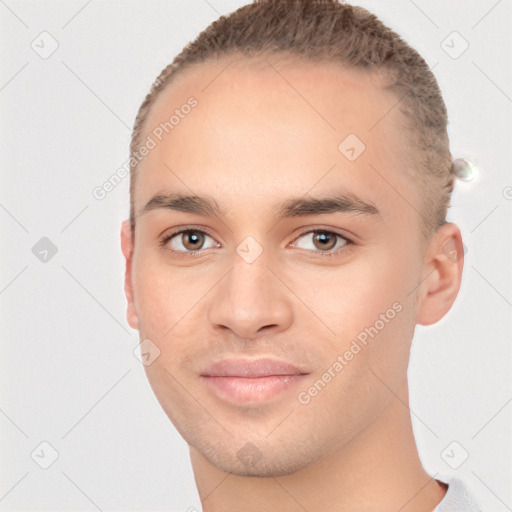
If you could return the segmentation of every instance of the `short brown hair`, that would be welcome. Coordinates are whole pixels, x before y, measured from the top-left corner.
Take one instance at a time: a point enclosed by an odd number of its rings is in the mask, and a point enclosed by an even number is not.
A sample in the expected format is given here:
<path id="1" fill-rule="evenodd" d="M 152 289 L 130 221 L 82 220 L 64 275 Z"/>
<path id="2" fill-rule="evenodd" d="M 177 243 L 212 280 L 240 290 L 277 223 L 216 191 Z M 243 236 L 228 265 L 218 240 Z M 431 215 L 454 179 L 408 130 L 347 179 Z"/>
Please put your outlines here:
<path id="1" fill-rule="evenodd" d="M 407 124 L 406 129 L 414 152 L 413 173 L 424 193 L 421 217 L 421 230 L 426 240 L 440 226 L 446 222 L 446 215 L 454 185 L 447 129 L 447 111 L 436 79 L 423 58 L 397 34 L 386 26 L 373 14 L 361 7 L 342 3 L 336 0 L 255 0 L 252 4 L 246 5 L 226 16 L 222 16 L 203 31 L 176 56 L 173 62 L 163 69 L 141 105 L 135 120 L 130 148 L 132 158 L 141 143 L 141 135 L 149 110 L 159 94 L 179 72 L 191 65 L 239 53 L 249 56 L 273 53 L 290 54 L 310 59 L 313 64 L 321 59 L 382 74 L 386 79 L 385 89 L 392 91 L 400 100 L 398 105 Z M 130 220 L 133 234 L 135 225 L 134 196 L 137 165 L 134 158 L 130 159 Z"/>

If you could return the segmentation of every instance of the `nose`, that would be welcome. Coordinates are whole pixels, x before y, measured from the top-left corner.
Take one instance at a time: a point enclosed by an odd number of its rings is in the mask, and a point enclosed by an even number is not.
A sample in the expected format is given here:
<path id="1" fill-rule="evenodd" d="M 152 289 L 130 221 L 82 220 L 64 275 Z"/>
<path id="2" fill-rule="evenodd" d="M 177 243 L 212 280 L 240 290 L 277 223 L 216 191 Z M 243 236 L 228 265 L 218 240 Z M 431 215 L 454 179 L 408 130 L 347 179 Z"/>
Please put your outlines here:
<path id="1" fill-rule="evenodd" d="M 276 276 L 276 272 L 269 268 L 267 259 L 262 255 L 255 261 L 249 263 L 235 253 L 232 268 L 216 286 L 208 314 L 210 324 L 213 329 L 230 329 L 238 338 L 251 339 L 263 334 L 277 333 L 286 330 L 290 325 L 293 319 L 293 313 L 290 292 L 280 279 Z"/>

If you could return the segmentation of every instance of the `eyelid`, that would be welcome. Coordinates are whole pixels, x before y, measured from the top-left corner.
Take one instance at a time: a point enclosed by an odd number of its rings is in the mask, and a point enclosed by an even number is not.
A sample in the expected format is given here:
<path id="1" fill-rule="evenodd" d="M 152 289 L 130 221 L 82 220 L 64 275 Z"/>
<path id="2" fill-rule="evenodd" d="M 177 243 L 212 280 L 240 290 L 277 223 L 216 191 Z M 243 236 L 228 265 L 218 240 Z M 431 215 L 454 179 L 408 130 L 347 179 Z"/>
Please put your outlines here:
<path id="1" fill-rule="evenodd" d="M 355 243 L 355 237 L 348 235 L 343 232 L 340 232 L 339 228 L 332 227 L 323 225 L 319 225 L 317 226 L 309 226 L 305 231 L 301 231 L 295 236 L 294 241 L 303 236 L 310 233 L 315 232 L 326 232 L 337 235 L 345 240 L 350 243 Z"/>
<path id="2" fill-rule="evenodd" d="M 165 234 L 161 236 L 164 238 L 176 235 L 182 232 L 187 231 L 198 231 L 203 232 L 214 238 L 213 231 L 209 228 L 205 226 L 200 225 L 188 224 L 180 225 L 174 227 L 169 230 L 163 230 Z"/>

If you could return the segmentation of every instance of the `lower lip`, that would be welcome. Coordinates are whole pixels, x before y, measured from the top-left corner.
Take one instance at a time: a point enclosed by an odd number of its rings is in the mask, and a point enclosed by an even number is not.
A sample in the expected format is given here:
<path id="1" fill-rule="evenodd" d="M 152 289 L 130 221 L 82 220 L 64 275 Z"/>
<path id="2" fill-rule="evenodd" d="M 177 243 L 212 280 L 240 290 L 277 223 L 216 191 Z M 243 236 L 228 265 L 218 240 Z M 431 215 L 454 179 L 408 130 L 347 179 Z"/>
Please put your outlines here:
<path id="1" fill-rule="evenodd" d="M 292 388 L 306 376 L 304 373 L 297 375 L 277 375 L 251 378 L 227 376 L 201 376 L 209 388 L 213 391 L 222 399 L 236 403 L 257 402 L 268 400 Z"/>

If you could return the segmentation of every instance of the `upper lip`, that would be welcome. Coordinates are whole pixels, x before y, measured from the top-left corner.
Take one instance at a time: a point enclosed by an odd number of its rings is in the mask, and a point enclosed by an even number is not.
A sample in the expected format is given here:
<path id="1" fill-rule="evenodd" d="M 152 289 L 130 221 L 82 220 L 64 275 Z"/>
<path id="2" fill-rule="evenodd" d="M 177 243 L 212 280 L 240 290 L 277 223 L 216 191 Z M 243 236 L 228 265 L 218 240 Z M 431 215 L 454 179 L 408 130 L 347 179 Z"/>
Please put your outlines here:
<path id="1" fill-rule="evenodd" d="M 299 367 L 285 361 L 269 358 L 261 358 L 257 359 L 225 359 L 215 362 L 209 366 L 205 371 L 201 372 L 201 376 L 214 377 L 220 376 L 233 377 L 241 377 L 252 378 L 270 376 L 293 375 L 299 375 L 307 373 L 299 369 Z"/>

